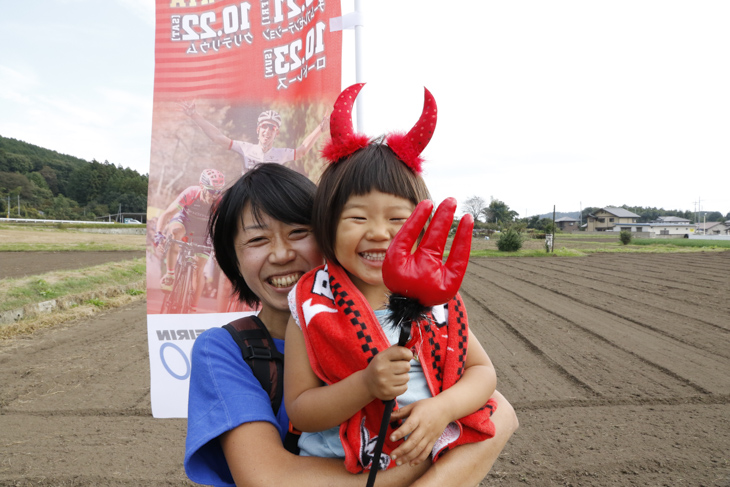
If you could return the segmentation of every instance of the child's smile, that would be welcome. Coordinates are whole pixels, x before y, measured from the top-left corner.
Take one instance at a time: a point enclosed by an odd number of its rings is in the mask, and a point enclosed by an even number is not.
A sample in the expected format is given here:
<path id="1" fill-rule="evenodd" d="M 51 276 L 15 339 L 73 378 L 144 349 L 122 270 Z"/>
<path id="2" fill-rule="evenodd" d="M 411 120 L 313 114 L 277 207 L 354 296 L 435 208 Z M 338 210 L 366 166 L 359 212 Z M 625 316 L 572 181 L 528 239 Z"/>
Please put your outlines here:
<path id="1" fill-rule="evenodd" d="M 336 231 L 335 255 L 341 266 L 347 271 L 356 287 L 362 292 L 375 309 L 381 308 L 388 293 L 382 278 L 382 267 L 386 251 L 393 238 L 416 206 L 407 199 L 373 190 L 365 195 L 352 196 L 345 205 Z"/>
<path id="2" fill-rule="evenodd" d="M 362 252 L 361 255 L 364 259 L 372 261 L 383 261 L 385 257 L 385 252 L 383 251 L 377 251 L 375 252 Z"/>

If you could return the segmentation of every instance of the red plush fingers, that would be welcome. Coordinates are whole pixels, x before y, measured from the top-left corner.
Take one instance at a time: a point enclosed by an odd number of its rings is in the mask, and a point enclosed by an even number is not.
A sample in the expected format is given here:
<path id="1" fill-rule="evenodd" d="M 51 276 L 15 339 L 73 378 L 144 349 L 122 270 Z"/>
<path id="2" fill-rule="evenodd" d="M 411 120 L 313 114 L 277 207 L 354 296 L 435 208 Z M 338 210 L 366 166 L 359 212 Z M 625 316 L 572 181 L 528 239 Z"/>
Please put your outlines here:
<path id="1" fill-rule="evenodd" d="M 446 302 L 454 296 L 460 287 L 468 263 L 473 223 L 472 217 L 464 217 L 459 225 L 450 255 L 445 265 L 443 263 L 443 254 L 456 206 L 456 200 L 448 197 L 438 208 L 418 248 L 412 255 L 411 250 L 427 221 L 434 204 L 429 201 L 421 202 L 396 236 L 388 249 L 383 267 L 383 281 L 390 291 L 418 301 L 421 305 L 429 307 Z"/>
<path id="2" fill-rule="evenodd" d="M 404 271 L 397 267 L 407 265 L 413 265 L 411 253 L 414 245 L 418 237 L 428 220 L 433 209 L 433 202 L 429 200 L 424 200 L 418 204 L 414 211 L 401 228 L 388 248 L 383 268 L 383 275 L 386 285 L 392 292 L 396 292 L 388 284 L 388 277 L 398 279 Z"/>
<path id="3" fill-rule="evenodd" d="M 467 267 L 470 255 L 472 235 L 473 235 L 474 220 L 471 214 L 466 214 L 461 218 L 445 266 L 453 275 L 454 280 L 458 277 L 457 291 L 460 286 Z"/>

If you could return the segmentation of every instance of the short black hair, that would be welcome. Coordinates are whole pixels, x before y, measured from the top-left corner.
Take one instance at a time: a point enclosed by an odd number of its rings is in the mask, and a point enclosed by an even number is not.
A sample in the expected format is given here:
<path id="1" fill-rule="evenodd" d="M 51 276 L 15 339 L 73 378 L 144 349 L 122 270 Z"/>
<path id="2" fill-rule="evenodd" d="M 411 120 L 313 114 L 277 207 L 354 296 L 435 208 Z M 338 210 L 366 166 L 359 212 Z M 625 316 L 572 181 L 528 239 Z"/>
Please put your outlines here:
<path id="1" fill-rule="evenodd" d="M 415 205 L 431 197 L 422 177 L 414 172 L 397 157 L 391 148 L 382 143 L 382 138 L 378 138 L 365 147 L 355 152 L 343 160 L 329 164 L 321 176 L 314 201 L 313 216 L 313 232 L 322 253 L 327 261 L 338 262 L 335 256 L 336 234 L 339 220 L 345 205 L 351 196 L 364 195 L 374 190 L 406 199 Z"/>
<path id="2" fill-rule="evenodd" d="M 284 166 L 272 162 L 258 165 L 246 173 L 225 191 L 217 205 L 212 206 L 209 222 L 209 231 L 213 244 L 216 259 L 222 271 L 232 283 L 234 293 L 251 307 L 256 306 L 260 301 L 244 280 L 239 267 L 246 263 L 239 263 L 235 249 L 235 241 L 238 231 L 238 224 L 242 218 L 245 207 L 249 204 L 254 220 L 259 224 L 262 214 L 287 224 L 296 224 L 311 225 L 311 215 L 316 185 L 305 176 Z"/>

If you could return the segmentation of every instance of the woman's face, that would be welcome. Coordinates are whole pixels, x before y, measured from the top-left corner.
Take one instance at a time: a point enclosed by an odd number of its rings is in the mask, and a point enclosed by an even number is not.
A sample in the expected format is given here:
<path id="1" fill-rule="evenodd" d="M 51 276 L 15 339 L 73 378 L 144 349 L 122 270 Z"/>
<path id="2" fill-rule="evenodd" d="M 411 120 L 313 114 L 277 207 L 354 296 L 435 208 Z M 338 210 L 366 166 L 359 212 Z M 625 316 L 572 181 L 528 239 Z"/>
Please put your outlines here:
<path id="1" fill-rule="evenodd" d="M 288 311 L 287 295 L 294 285 L 304 273 L 324 262 L 309 226 L 296 224 L 290 225 L 274 219 L 262 212 L 259 223 L 254 219 L 249 205 L 247 205 L 239 222 L 235 245 L 240 271 L 248 286 L 261 300 L 262 310 Z"/>

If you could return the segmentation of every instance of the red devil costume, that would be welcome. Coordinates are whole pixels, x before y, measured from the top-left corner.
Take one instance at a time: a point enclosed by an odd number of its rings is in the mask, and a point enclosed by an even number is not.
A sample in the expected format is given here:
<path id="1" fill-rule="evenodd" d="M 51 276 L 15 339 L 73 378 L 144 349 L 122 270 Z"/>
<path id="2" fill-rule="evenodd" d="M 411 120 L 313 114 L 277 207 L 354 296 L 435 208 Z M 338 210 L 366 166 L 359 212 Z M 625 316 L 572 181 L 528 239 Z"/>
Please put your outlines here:
<path id="1" fill-rule="evenodd" d="M 446 266 L 441 259 L 457 202 L 450 198 L 440 206 L 415 254 L 410 252 L 434 205 L 429 201 L 420 203 L 389 247 L 383 267 L 384 282 L 392 294 L 408 304 L 406 313 L 398 312 L 390 305 L 396 325 L 410 328 L 412 338 L 406 343 L 420 362 L 431 394 L 435 396 L 458 381 L 464 370 L 468 346 L 468 323 L 463 303 L 457 292 L 467 265 L 473 219 L 463 217 Z M 325 384 L 333 384 L 366 367 L 376 354 L 391 345 L 368 302 L 352 282 L 344 269 L 332 262 L 304 274 L 289 298 L 293 314 L 303 333 L 312 370 Z M 386 405 L 381 400 L 374 400 L 340 426 L 339 433 L 345 453 L 345 467 L 352 472 L 391 467 L 389 454 L 399 445 L 389 440 L 393 427 L 387 429 L 382 455 L 373 451 Z M 363 85 L 358 83 L 343 91 L 336 103 L 330 121 L 331 139 L 322 151 L 325 158 L 335 164 L 371 143 L 367 136 L 355 133 L 352 126 L 351 111 L 355 99 Z M 423 114 L 409 134 L 389 134 L 383 140 L 414 173 L 421 173 L 421 153 L 432 136 L 436 121 L 436 104 L 431 94 L 426 89 Z M 494 426 L 489 417 L 496 408 L 496 402 L 491 400 L 478 411 L 449 425 L 434 447 L 434 462 L 445 451 L 462 444 L 485 440 L 494 436 Z"/>
<path id="2" fill-rule="evenodd" d="M 368 303 L 340 266 L 329 264 L 309 272 L 298 281 L 295 292 L 297 320 L 303 332 L 312 369 L 323 382 L 332 384 L 367 366 L 376 353 L 391 346 Z M 434 308 L 429 317 L 413 324 L 411 340 L 406 346 L 412 349 L 421 362 L 431 393 L 435 395 L 454 384 L 462 374 L 466 357 L 468 330 L 467 316 L 460 296 L 456 295 L 445 305 Z M 345 466 L 350 472 L 357 473 L 372 466 L 372 446 L 377 436 L 384 409 L 383 401 L 375 400 L 340 426 L 340 436 L 345 452 Z M 494 435 L 494 426 L 490 419 L 492 411 L 496 409 L 496 403 L 491 399 L 485 407 L 450 426 L 435 447 L 439 454 L 458 445 L 488 439 Z M 389 453 L 399 445 L 387 439 L 394 429 L 389 427 L 379 464 L 386 468 L 390 466 Z"/>

